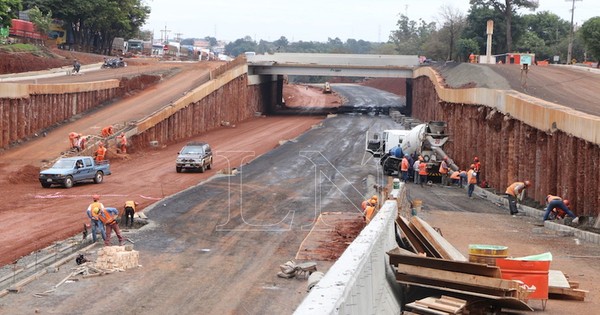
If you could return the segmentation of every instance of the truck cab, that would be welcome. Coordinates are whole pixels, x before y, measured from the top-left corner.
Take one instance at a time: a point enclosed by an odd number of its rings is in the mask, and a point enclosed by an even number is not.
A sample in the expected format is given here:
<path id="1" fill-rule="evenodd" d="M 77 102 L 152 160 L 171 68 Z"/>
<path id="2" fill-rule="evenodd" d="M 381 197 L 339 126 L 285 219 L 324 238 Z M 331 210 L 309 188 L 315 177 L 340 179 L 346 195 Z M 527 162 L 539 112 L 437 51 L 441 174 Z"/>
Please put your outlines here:
<path id="1" fill-rule="evenodd" d="M 51 187 L 53 185 L 60 185 L 70 189 L 76 182 L 92 181 L 98 184 L 102 182 L 105 175 L 109 175 L 111 174 L 109 162 L 107 160 L 97 164 L 93 158 L 88 156 L 75 156 L 77 157 L 62 158 L 57 161 L 51 168 L 41 171 L 39 175 L 39 180 L 42 187 L 47 188 Z"/>

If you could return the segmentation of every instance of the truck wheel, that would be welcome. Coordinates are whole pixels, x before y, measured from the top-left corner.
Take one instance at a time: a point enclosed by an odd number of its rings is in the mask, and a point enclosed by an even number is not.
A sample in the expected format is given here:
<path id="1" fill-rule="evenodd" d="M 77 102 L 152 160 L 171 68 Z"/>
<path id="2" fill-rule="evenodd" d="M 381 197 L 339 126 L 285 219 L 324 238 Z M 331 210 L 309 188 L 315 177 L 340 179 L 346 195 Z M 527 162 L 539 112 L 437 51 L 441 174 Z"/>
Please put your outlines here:
<path id="1" fill-rule="evenodd" d="M 74 183 L 73 182 L 73 178 L 71 176 L 67 176 L 67 177 L 64 182 L 64 187 L 66 188 L 70 188 L 72 187 Z"/>
<path id="2" fill-rule="evenodd" d="M 176 167 L 176 171 L 177 173 L 181 173 L 182 169 L 182 167 Z"/>
<path id="3" fill-rule="evenodd" d="M 212 169 L 212 158 L 211 160 L 207 166 L 208 171 L 209 170 Z"/>
<path id="4" fill-rule="evenodd" d="M 206 166 L 204 164 L 200 167 L 199 171 L 200 169 L 200 173 L 204 173 L 206 169 Z"/>
<path id="5" fill-rule="evenodd" d="M 51 184 L 49 183 L 43 182 L 45 183 L 41 183 L 41 186 L 44 188 L 50 188 L 51 186 Z"/>
<path id="6" fill-rule="evenodd" d="M 100 171 L 99 171 L 95 174 L 94 181 L 97 185 L 98 184 L 102 183 L 103 179 L 103 173 Z"/>

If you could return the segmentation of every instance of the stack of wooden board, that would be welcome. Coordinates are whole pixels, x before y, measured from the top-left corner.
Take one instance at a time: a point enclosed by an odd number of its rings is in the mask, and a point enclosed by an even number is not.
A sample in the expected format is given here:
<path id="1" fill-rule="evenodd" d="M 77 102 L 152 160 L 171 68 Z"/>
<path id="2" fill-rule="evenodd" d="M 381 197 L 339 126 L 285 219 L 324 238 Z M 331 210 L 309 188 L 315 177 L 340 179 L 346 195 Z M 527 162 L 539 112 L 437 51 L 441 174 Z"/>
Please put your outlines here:
<path id="1" fill-rule="evenodd" d="M 443 295 L 439 298 L 433 297 L 429 297 L 415 301 L 406 305 L 406 307 L 416 314 L 429 314 L 438 315 L 459 314 L 463 314 L 463 311 L 467 302 L 466 300 L 459 299 L 448 296 Z M 404 314 L 408 314 L 405 311 Z"/>

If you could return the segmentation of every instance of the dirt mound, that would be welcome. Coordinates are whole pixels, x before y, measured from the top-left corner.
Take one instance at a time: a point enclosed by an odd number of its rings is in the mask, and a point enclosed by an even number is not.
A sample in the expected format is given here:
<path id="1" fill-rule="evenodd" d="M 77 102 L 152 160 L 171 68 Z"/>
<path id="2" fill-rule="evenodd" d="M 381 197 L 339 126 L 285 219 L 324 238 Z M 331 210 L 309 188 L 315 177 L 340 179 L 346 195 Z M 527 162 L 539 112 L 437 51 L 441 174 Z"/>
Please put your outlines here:
<path id="1" fill-rule="evenodd" d="M 41 168 L 31 165 L 26 165 L 17 171 L 12 172 L 8 175 L 8 179 L 9 183 L 14 184 L 30 183 L 34 183 L 38 181 L 38 176 Z"/>
<path id="2" fill-rule="evenodd" d="M 445 86 L 452 88 L 468 88 L 473 87 L 499 89 L 507 90 L 511 88 L 509 82 L 503 77 L 494 71 L 489 67 L 483 65 L 464 63 L 458 63 L 450 62 L 436 67 L 436 70 L 441 74 L 445 81 Z"/>
<path id="3" fill-rule="evenodd" d="M 42 48 L 39 52 L 11 52 L 0 50 L 0 74 L 6 74 L 45 70 L 67 66 L 71 66 L 76 58 L 82 65 L 102 62 L 105 56 L 79 52 L 67 51 L 63 50 Z"/>

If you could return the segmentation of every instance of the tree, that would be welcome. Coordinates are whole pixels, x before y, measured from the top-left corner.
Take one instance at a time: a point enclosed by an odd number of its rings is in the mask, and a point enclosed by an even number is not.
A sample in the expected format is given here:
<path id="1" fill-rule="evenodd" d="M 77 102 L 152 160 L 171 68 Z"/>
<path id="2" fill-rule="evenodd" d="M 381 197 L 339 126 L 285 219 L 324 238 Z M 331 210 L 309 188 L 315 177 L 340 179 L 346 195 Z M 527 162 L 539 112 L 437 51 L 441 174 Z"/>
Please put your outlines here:
<path id="1" fill-rule="evenodd" d="M 256 42 L 249 36 L 244 37 L 236 40 L 226 45 L 225 46 L 225 50 L 229 56 L 237 56 L 245 52 L 250 51 L 257 51 L 258 46 Z"/>
<path id="2" fill-rule="evenodd" d="M 459 61 L 468 60 L 468 56 L 472 53 L 475 54 L 479 54 L 479 45 L 476 40 L 472 39 L 461 38 L 460 40 L 459 38 L 457 45 L 457 49 L 458 57 Z"/>
<path id="3" fill-rule="evenodd" d="M 441 22 L 442 28 L 439 32 L 446 33 L 447 36 L 444 36 L 446 43 L 447 47 L 447 51 L 446 60 L 452 60 L 454 57 L 454 52 L 457 40 L 459 39 L 463 31 L 466 26 L 466 19 L 464 15 L 457 9 L 449 5 L 442 5 L 440 12 Z"/>
<path id="4" fill-rule="evenodd" d="M 207 41 L 208 41 L 210 46 L 213 47 L 217 46 L 218 45 L 218 41 L 215 37 L 207 36 L 203 39 Z"/>
<path id="5" fill-rule="evenodd" d="M 31 21 L 36 27 L 36 28 L 40 33 L 45 34 L 49 32 L 52 19 L 52 13 L 50 10 L 45 16 L 36 5 L 27 12 Z"/>
<path id="6" fill-rule="evenodd" d="M 493 7 L 494 10 L 501 13 L 504 17 L 504 19 L 506 30 L 506 44 L 507 52 L 512 51 L 512 42 L 513 38 L 512 29 L 512 20 L 513 16 L 516 12 L 516 8 L 526 8 L 534 10 L 538 7 L 538 0 L 504 0 L 504 4 L 501 0 L 470 0 L 471 5 L 475 4 Z"/>
<path id="7" fill-rule="evenodd" d="M 413 55 L 422 53 L 422 46 L 436 29 L 435 23 L 428 23 L 421 19 L 418 21 L 409 20 L 407 16 L 401 14 L 397 24 L 398 29 L 391 32 L 389 40 L 396 45 L 396 49 L 400 54 Z"/>
<path id="8" fill-rule="evenodd" d="M 597 68 L 600 68 L 600 17 L 595 17 L 588 20 L 582 25 L 581 30 L 581 36 L 590 54 L 598 60 Z"/>
<path id="9" fill-rule="evenodd" d="M 284 36 L 281 36 L 279 39 L 274 41 L 273 44 L 278 47 L 277 48 L 276 50 L 280 51 L 285 51 L 289 44 L 289 43 L 288 39 Z"/>
<path id="10" fill-rule="evenodd" d="M 18 17 L 18 12 L 22 9 L 21 0 L 0 0 L 0 26 L 11 26 L 11 20 Z"/>

